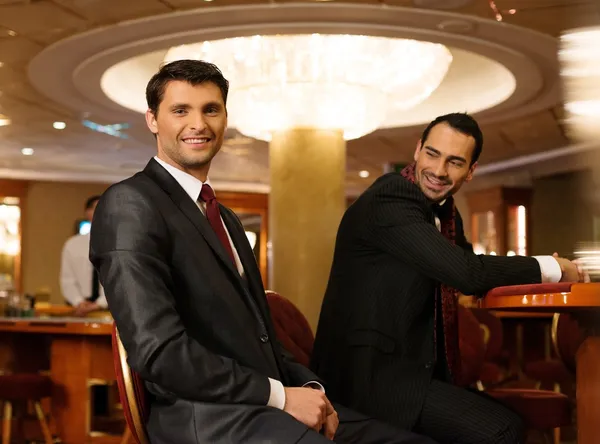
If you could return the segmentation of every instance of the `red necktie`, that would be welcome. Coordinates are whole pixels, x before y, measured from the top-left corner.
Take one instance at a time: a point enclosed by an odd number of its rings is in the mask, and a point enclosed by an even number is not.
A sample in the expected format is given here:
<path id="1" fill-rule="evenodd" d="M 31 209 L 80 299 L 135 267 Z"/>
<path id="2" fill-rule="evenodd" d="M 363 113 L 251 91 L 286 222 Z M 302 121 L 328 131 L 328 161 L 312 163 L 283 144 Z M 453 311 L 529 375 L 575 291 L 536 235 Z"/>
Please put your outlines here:
<path id="1" fill-rule="evenodd" d="M 211 226 L 232 260 L 234 265 L 236 265 L 234 254 L 221 218 L 218 202 L 211 187 L 207 184 L 203 184 L 199 198 L 206 203 L 206 216 Z"/>

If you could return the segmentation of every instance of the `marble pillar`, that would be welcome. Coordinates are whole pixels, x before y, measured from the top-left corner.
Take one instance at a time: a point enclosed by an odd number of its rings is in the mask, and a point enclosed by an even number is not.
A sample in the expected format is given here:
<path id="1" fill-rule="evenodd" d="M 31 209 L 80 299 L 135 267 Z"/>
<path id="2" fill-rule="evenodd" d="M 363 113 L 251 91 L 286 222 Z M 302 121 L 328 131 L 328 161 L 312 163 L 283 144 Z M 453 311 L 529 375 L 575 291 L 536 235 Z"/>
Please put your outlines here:
<path id="1" fill-rule="evenodd" d="M 272 259 L 271 288 L 293 302 L 304 314 L 315 332 L 321 305 L 329 276 L 338 226 L 345 209 L 345 173 L 346 145 L 341 131 L 310 129 L 303 128 L 274 133 L 270 146 L 270 172 L 269 225 Z"/>

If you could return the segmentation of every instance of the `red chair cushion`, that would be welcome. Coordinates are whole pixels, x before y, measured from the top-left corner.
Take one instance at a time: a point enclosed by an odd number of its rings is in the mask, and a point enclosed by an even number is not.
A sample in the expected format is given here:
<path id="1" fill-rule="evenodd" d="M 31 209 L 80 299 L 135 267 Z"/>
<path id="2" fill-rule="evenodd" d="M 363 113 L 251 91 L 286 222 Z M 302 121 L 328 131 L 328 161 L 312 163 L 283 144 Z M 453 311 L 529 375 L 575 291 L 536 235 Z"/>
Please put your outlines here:
<path id="1" fill-rule="evenodd" d="M 499 287 L 492 289 L 487 293 L 486 297 L 519 295 L 532 294 L 542 294 L 555 293 L 570 292 L 573 283 L 567 282 L 561 282 L 559 283 L 531 284 Z"/>
<path id="2" fill-rule="evenodd" d="M 532 429 L 543 430 L 552 429 L 558 427 L 566 426 L 571 424 L 571 404 L 569 398 L 562 394 L 545 390 L 515 389 L 503 389 L 493 389 L 486 392 L 491 396 L 500 401 L 521 415 L 527 427 Z"/>
<path id="3" fill-rule="evenodd" d="M 10 374 L 0 375 L 0 400 L 16 401 L 21 400 L 37 400 L 48 397 L 51 397 L 53 385 L 51 378 L 47 376 L 33 373 L 28 374 Z"/>
<path id="4" fill-rule="evenodd" d="M 266 295 L 273 321 L 276 334 L 279 341 L 284 348 L 292 354 L 297 362 L 305 366 L 309 365 L 311 355 L 313 350 L 314 336 L 308 322 L 304 316 L 293 303 L 276 293 L 271 291 L 267 291 Z"/>
<path id="5" fill-rule="evenodd" d="M 561 384 L 561 385 L 573 381 L 574 377 L 561 360 L 555 359 L 549 361 L 543 360 L 533 361 L 526 364 L 524 371 L 525 375 L 534 380 L 539 381 L 545 386 L 551 386 L 556 383 Z"/>
<path id="6" fill-rule="evenodd" d="M 117 335 L 116 325 L 113 323 L 112 338 L 112 345 L 115 374 L 124 415 L 129 428 L 136 443 L 140 444 L 140 439 L 137 434 L 135 424 L 127 394 L 123 370 L 121 366 Z M 135 400 L 141 419 L 143 426 L 147 422 L 149 415 L 150 404 L 143 381 L 139 374 L 128 367 L 134 391 Z"/>
<path id="7" fill-rule="evenodd" d="M 484 362 L 482 368 L 481 373 L 479 378 L 484 385 L 488 385 L 500 382 L 504 376 L 504 372 L 498 364 L 491 362 Z"/>
<path id="8" fill-rule="evenodd" d="M 560 357 L 568 370 L 575 374 L 576 368 L 576 354 L 578 349 L 585 339 L 585 335 L 578 323 L 572 316 L 566 313 L 562 313 L 559 318 L 557 328 L 557 346 Z"/>

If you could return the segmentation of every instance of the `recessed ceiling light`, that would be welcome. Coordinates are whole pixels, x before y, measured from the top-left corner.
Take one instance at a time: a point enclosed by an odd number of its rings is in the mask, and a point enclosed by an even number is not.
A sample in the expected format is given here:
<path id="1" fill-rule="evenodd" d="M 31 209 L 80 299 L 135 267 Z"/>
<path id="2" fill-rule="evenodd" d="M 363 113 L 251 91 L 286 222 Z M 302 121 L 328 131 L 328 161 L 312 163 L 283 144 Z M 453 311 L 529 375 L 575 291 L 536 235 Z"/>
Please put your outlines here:
<path id="1" fill-rule="evenodd" d="M 466 33 L 470 32 L 474 30 L 474 24 L 468 21 L 464 20 L 458 20 L 455 19 L 451 20 L 447 20 L 440 22 L 436 27 L 441 30 L 446 32 L 457 33 Z"/>
<path id="2" fill-rule="evenodd" d="M 58 130 L 62 130 L 66 128 L 66 123 L 64 122 L 59 121 L 55 121 L 53 124 L 53 128 Z"/>
<path id="3" fill-rule="evenodd" d="M 359 176 L 362 178 L 368 178 L 370 174 L 369 171 L 365 170 L 363 170 L 359 172 Z"/>
<path id="4" fill-rule="evenodd" d="M 3 67 L 4 65 L 4 63 L 2 62 L 0 62 L 0 67 Z"/>
<path id="5" fill-rule="evenodd" d="M 0 127 L 2 126 L 6 126 L 10 125 L 12 121 L 11 120 L 9 117 L 3 114 L 0 114 Z"/>
<path id="6" fill-rule="evenodd" d="M 22 154 L 26 156 L 30 156 L 34 154 L 34 149 L 32 148 L 26 147 L 21 149 Z"/>
<path id="7" fill-rule="evenodd" d="M 13 30 L 9 30 L 7 31 L 8 35 L 12 37 L 17 36 L 17 32 Z"/>

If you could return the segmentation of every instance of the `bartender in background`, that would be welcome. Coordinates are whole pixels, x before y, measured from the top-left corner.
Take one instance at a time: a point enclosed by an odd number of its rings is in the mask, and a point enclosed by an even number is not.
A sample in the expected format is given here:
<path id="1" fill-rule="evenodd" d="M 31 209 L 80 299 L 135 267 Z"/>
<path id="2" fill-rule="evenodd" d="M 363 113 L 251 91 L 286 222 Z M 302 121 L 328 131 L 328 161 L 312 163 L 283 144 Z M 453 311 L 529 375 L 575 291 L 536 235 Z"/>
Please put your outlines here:
<path id="1" fill-rule="evenodd" d="M 62 293 L 67 303 L 75 308 L 75 315 L 83 316 L 93 311 L 107 308 L 107 303 L 103 289 L 98 279 L 97 273 L 89 260 L 89 251 L 90 235 L 88 230 L 88 234 L 77 234 L 68 239 L 63 247 L 60 274 L 60 284 Z M 85 202 L 85 216 L 88 221 L 92 222 L 94 211 L 101 196 L 92 196 Z"/>

